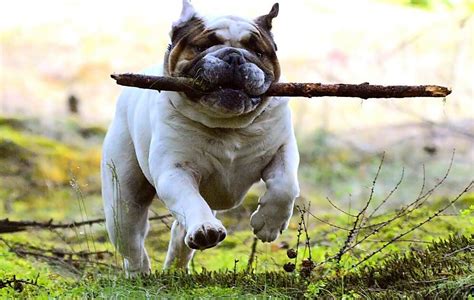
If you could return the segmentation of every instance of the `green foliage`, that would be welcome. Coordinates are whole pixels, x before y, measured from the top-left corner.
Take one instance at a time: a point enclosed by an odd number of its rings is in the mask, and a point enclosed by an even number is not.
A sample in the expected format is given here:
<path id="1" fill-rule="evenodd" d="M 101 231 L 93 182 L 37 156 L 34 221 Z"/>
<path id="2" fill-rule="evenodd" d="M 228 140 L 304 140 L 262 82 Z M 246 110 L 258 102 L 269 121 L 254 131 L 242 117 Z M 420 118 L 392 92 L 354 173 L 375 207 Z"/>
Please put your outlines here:
<path id="1" fill-rule="evenodd" d="M 311 135 L 301 139 L 299 143 L 300 158 L 301 162 L 300 169 L 300 173 L 303 180 L 313 185 L 326 191 L 334 191 L 336 196 L 345 196 L 354 192 L 359 184 L 354 178 L 359 178 L 362 164 L 369 164 L 376 161 L 377 157 L 364 157 L 356 153 L 351 149 L 346 146 L 342 146 L 334 139 L 334 135 L 324 130 L 318 130 Z"/>
<path id="2" fill-rule="evenodd" d="M 149 277 L 130 280 L 123 277 L 121 259 L 117 254 L 89 261 L 83 261 L 79 253 L 99 251 L 115 251 L 110 243 L 103 224 L 61 231 L 31 231 L 0 236 L 9 244 L 0 241 L 0 281 L 5 282 L 15 277 L 20 280 L 33 280 L 38 276 L 38 286 L 24 284 L 22 291 L 8 287 L 0 288 L 0 298 L 36 298 L 41 299 L 60 298 L 139 299 L 164 297 L 195 298 L 312 298 L 321 297 L 347 299 L 405 297 L 414 298 L 428 297 L 436 293 L 445 297 L 463 295 L 467 286 L 472 285 L 472 251 L 474 230 L 473 221 L 473 194 L 466 194 L 450 209 L 449 214 L 436 218 L 388 247 L 357 268 L 352 268 L 355 263 L 404 231 L 418 224 L 449 202 L 448 197 L 436 197 L 403 218 L 397 218 L 361 244 L 344 254 L 339 263 L 327 259 L 336 254 L 344 244 L 347 233 L 343 228 L 350 228 L 354 219 L 335 210 L 317 213 L 318 219 L 308 216 L 307 220 L 312 260 L 317 265 L 310 276 L 301 276 L 302 261 L 310 256 L 304 233 L 301 237 L 297 259 L 289 259 L 286 253 L 288 247 L 296 249 L 298 216 L 294 217 L 289 227 L 276 242 L 269 244 L 258 243 L 251 273 L 246 272 L 253 236 L 248 223 L 249 216 L 255 209 L 261 191 L 252 190 L 241 207 L 219 216 L 230 233 L 218 247 L 196 252 L 189 274 L 177 271 L 157 272 Z M 98 191 L 98 156 L 101 130 L 86 138 L 81 135 L 81 127 L 73 119 L 65 122 L 60 133 L 50 134 L 53 138 L 39 135 L 31 125 L 34 120 L 0 119 L 0 194 L 0 199 L 15 199 L 0 207 L 0 213 L 14 219 L 47 220 L 52 218 L 56 221 L 77 220 L 102 216 L 101 200 Z M 378 163 L 374 157 L 358 157 L 348 149 L 340 146 L 329 133 L 322 131 L 300 143 L 303 170 L 312 182 L 323 182 L 344 196 L 354 187 L 361 184 L 361 180 L 350 183 L 356 177 L 371 178 Z M 169 229 L 160 222 L 153 222 L 146 246 L 155 270 L 161 270 L 169 237 Z M 384 222 L 397 215 L 396 210 L 383 213 L 370 219 L 366 225 Z M 8 245 L 27 249 L 44 249 L 43 256 L 28 254 L 17 255 Z M 297 271 L 290 273 L 284 272 L 282 266 L 289 262 L 295 263 Z M 400 168 L 387 159 L 388 177 L 393 177 L 391 170 Z M 374 206 L 380 203 L 385 195 L 375 193 L 373 201 Z M 53 249 L 76 253 L 68 256 L 55 255 Z M 358 239 L 370 233 L 369 227 L 358 231 Z M 152 209 L 159 214 L 164 213 L 164 208 L 157 205 Z M 360 161 L 366 161 L 369 166 L 361 173 Z M 75 189 L 70 187 L 71 174 L 75 175 Z M 354 214 L 358 210 L 349 207 L 347 212 Z M 46 161 L 46 168 L 42 169 L 40 161 Z M 51 168 L 59 170 L 57 178 Z M 362 204 L 364 197 L 360 197 L 358 207 Z M 300 199 L 297 204 L 302 206 L 304 201 Z M 73 166 L 79 166 L 81 170 L 77 171 Z"/>
<path id="3" fill-rule="evenodd" d="M 0 159 L 1 171 L 1 175 L 9 175 L 16 176 L 19 181 L 18 186 L 13 182 L 3 188 L 15 189 L 19 189 L 26 179 L 29 184 L 37 185 L 39 187 L 47 185 L 68 185 L 72 174 L 77 177 L 83 179 L 88 179 L 90 175 L 95 173 L 100 163 L 100 151 L 98 147 L 91 149 L 77 149 L 55 140 L 31 133 L 17 130 L 9 126 L 0 126 L 0 149 L 3 154 Z M 96 174 L 93 179 L 97 179 Z"/>
<path id="4" fill-rule="evenodd" d="M 446 240 L 442 239 L 421 250 L 413 250 L 407 253 L 392 254 L 373 265 L 367 265 L 361 269 L 340 268 L 332 263 L 318 268 L 310 279 L 305 279 L 296 274 L 279 271 L 256 272 L 232 271 L 227 269 L 216 271 L 203 270 L 197 273 L 188 273 L 180 271 L 158 272 L 146 277 L 141 277 L 131 280 L 125 278 L 110 268 L 98 266 L 85 272 L 78 282 L 76 278 L 61 276 L 52 268 L 43 263 L 17 258 L 0 246 L 0 256 L 7 258 L 0 260 L 0 279 L 8 278 L 15 274 L 23 279 L 34 279 L 39 273 L 38 282 L 40 287 L 28 286 L 21 292 L 8 288 L 0 289 L 0 297 L 17 297 L 26 298 L 33 297 L 41 299 L 58 296 L 62 298 L 97 298 L 138 299 L 154 297 L 224 297 L 295 298 L 334 297 L 344 299 L 356 299 L 361 297 L 373 299 L 394 299 L 405 298 L 422 299 L 435 295 L 442 298 L 465 298 L 474 281 L 472 270 L 474 237 L 452 235 Z"/>
<path id="5" fill-rule="evenodd" d="M 463 298 L 468 295 L 474 281 L 472 265 L 474 258 L 474 235 L 468 236 L 459 236 L 453 235 L 447 239 L 433 242 L 427 249 L 411 251 L 407 253 L 393 253 L 375 265 L 369 265 L 356 272 L 349 272 L 343 276 L 333 278 L 327 281 L 327 289 L 336 293 L 343 284 L 346 289 L 371 298 L 397 299 L 407 297 L 425 299 L 433 295 L 443 299 Z"/>
<path id="6" fill-rule="evenodd" d="M 64 288 L 73 281 L 72 278 L 63 277 L 50 266 L 41 262 L 18 257 L 14 254 L 9 252 L 5 246 L 0 243 L 0 280 L 6 280 L 12 278 L 13 275 L 16 275 L 17 279 L 28 280 L 34 280 L 39 274 L 38 281 L 38 287 L 35 286 L 25 285 L 23 290 L 19 292 L 9 288 L 0 289 L 0 299 L 12 299 L 14 298 L 29 299 L 33 298 L 46 299 L 50 296 L 59 296 L 65 292 Z"/>

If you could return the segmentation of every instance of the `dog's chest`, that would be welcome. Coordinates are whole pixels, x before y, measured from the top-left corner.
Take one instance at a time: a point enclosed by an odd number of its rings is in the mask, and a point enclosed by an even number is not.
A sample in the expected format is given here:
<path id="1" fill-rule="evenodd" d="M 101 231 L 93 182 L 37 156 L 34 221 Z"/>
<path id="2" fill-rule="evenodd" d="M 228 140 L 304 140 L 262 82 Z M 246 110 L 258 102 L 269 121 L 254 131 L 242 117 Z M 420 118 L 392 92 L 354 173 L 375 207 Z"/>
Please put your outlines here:
<path id="1" fill-rule="evenodd" d="M 263 135 L 256 135 L 250 136 L 242 132 L 228 132 L 210 137 L 206 137 L 205 143 L 196 162 L 197 167 L 202 176 L 199 187 L 201 193 L 212 209 L 226 209 L 231 208 L 239 204 L 252 184 L 260 180 L 263 169 L 267 166 L 278 149 L 278 141 L 269 136 Z"/>

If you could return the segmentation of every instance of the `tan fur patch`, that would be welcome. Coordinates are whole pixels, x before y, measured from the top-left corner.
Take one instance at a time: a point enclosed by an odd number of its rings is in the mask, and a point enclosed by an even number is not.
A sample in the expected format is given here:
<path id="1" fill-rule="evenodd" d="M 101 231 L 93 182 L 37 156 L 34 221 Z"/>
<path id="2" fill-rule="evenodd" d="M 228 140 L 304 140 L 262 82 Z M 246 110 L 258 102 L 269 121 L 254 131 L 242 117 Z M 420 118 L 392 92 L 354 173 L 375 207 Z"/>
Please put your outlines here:
<path id="1" fill-rule="evenodd" d="M 183 71 L 190 67 L 206 48 L 217 45 L 222 45 L 228 41 L 222 41 L 222 38 L 215 34 L 215 30 L 206 29 L 204 20 L 194 17 L 178 28 L 174 28 L 171 34 L 172 42 L 170 49 L 166 54 L 165 59 L 165 75 L 172 76 L 187 76 Z M 280 66 L 276 54 L 276 45 L 270 32 L 257 24 L 252 24 L 251 28 L 256 28 L 259 32 L 251 31 L 246 35 L 242 35 L 242 40 L 237 41 L 231 46 L 239 45 L 239 48 L 243 48 L 255 54 L 260 62 L 262 67 L 268 72 L 273 73 L 274 80 L 278 81 L 280 74 Z"/>

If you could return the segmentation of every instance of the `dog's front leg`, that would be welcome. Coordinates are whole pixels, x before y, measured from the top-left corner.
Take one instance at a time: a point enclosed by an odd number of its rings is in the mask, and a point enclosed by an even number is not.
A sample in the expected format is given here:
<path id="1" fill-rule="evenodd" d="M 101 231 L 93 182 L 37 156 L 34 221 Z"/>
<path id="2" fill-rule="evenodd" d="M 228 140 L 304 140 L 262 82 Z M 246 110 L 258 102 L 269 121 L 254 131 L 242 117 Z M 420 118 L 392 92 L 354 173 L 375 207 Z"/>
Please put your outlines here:
<path id="1" fill-rule="evenodd" d="M 199 175 L 195 172 L 182 166 L 180 163 L 176 163 L 156 176 L 155 181 L 158 196 L 164 203 L 177 220 L 173 227 L 172 239 L 165 267 L 169 267 L 172 263 L 173 258 L 186 260 L 190 258 L 191 254 L 182 253 L 184 244 L 191 249 L 204 249 L 212 247 L 216 245 L 224 239 L 226 235 L 226 231 L 221 222 L 217 219 L 209 206 L 199 193 L 198 187 Z M 181 261 L 176 264 L 182 267 L 187 265 L 186 261 Z"/>
<path id="2" fill-rule="evenodd" d="M 279 149 L 268 166 L 263 171 L 262 177 L 266 185 L 266 193 L 260 198 L 258 207 L 251 217 L 251 226 L 253 227 L 255 235 L 261 240 L 265 242 L 269 242 L 273 241 L 278 237 L 280 233 L 288 227 L 290 217 L 292 217 L 294 201 L 299 194 L 299 187 L 297 177 L 297 172 L 299 161 L 299 156 L 295 139 L 293 138 Z"/>

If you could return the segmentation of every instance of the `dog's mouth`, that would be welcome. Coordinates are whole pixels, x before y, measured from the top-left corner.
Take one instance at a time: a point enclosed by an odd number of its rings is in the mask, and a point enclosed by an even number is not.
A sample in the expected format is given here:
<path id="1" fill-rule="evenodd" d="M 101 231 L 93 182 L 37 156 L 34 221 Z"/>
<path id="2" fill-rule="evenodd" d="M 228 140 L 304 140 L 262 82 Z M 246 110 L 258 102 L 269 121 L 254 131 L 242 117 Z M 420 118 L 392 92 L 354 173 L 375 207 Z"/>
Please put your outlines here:
<path id="1" fill-rule="evenodd" d="M 248 93 L 241 89 L 237 89 L 236 87 L 222 86 L 218 86 L 218 88 L 197 98 L 198 99 L 194 99 L 213 113 L 230 117 L 249 113 L 255 109 L 262 101 L 262 97 L 249 95 Z"/>
<path id="2" fill-rule="evenodd" d="M 198 85 L 203 87 L 206 92 L 193 94 L 187 94 L 187 98 L 202 105 L 209 113 L 223 117 L 231 117 L 249 113 L 256 109 L 262 102 L 265 97 L 263 95 L 272 83 L 274 78 L 272 73 L 264 68 L 257 60 L 244 50 L 228 47 L 224 47 L 206 54 L 205 52 L 194 60 L 190 65 L 189 69 L 184 70 L 182 75 L 193 78 Z"/>

